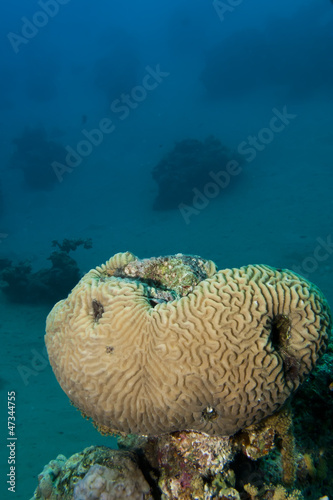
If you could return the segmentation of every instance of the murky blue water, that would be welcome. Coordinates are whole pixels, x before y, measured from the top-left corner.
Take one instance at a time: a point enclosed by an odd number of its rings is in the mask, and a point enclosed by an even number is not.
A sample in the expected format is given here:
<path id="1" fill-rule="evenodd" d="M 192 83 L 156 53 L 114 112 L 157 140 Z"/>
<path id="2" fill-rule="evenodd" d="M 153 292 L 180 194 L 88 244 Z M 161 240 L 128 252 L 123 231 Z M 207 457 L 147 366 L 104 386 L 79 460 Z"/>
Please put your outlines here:
<path id="1" fill-rule="evenodd" d="M 1 498 L 31 498 L 43 466 L 60 453 L 68 456 L 91 444 L 115 445 L 114 439 L 102 437 L 70 404 L 55 379 L 47 360 L 43 339 L 45 319 L 53 303 L 51 290 L 61 294 L 73 285 L 66 272 L 44 278 L 37 272 L 55 265 L 49 257 L 64 239 L 92 239 L 92 248 L 79 248 L 64 253 L 76 261 L 79 276 L 117 252 L 129 250 L 142 258 L 180 252 L 195 254 L 215 261 L 220 268 L 260 263 L 293 269 L 319 285 L 332 305 L 333 139 L 333 4 L 328 0 L 267 2 L 186 0 L 165 2 L 49 0 L 32 1 L 14 0 L 1 6 L 0 152 L 1 178 L 0 212 L 1 316 L 1 492 Z M 189 139 L 203 141 L 212 134 L 229 150 L 230 158 L 237 158 L 237 168 L 209 162 L 208 180 L 202 169 L 192 176 L 190 161 L 177 157 L 171 173 L 164 173 L 157 183 L 152 170 L 180 142 Z M 7 490 L 8 456 L 7 391 L 15 391 L 15 457 L 16 493 Z M 155 206 L 160 189 L 168 206 Z"/>

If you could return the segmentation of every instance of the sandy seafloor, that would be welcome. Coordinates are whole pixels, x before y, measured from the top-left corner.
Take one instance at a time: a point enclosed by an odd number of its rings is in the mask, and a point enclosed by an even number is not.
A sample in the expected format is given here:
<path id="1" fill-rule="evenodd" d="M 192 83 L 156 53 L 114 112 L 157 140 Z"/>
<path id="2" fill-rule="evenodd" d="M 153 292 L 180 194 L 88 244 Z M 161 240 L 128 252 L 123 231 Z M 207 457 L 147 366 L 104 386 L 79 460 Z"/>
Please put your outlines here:
<path id="1" fill-rule="evenodd" d="M 300 264 L 305 275 L 319 286 L 333 307 L 333 250 L 320 262 L 316 261 L 311 271 L 303 264 L 313 257 L 319 238 L 325 241 L 333 239 L 333 137 L 332 126 L 333 106 L 332 97 L 318 93 L 305 101 L 280 97 L 273 91 L 246 96 L 243 101 L 213 102 L 202 97 L 199 90 L 196 99 L 186 99 L 186 90 L 191 78 L 175 81 L 171 69 L 169 78 L 135 110 L 127 120 L 117 123 L 116 131 L 53 190 L 46 194 L 13 192 L 5 192 L 7 208 L 0 230 L 9 235 L 1 242 L 1 255 L 16 259 L 31 258 L 35 270 L 47 266 L 52 239 L 91 237 L 94 243 L 91 250 L 78 250 L 72 255 L 78 262 L 83 273 L 105 261 L 116 252 L 129 250 L 142 258 L 180 252 L 194 254 L 214 260 L 220 268 L 262 263 L 287 269 Z M 44 465 L 59 454 L 70 455 L 92 444 L 115 445 L 114 440 L 99 435 L 90 422 L 84 420 L 60 388 L 46 360 L 43 341 L 45 321 L 49 308 L 41 305 L 30 306 L 9 304 L 3 296 L 0 301 L 1 355 L 1 434 L 3 442 L 6 434 L 6 411 L 7 391 L 16 391 L 17 442 L 16 451 L 16 494 L 9 494 L 4 488 L 7 450 L 1 446 L 1 498 L 30 499 L 37 484 L 37 477 Z M 173 147 L 174 141 L 189 137 L 201 139 L 212 133 L 230 147 L 235 147 L 250 134 L 255 134 L 269 123 L 274 106 L 282 111 L 283 105 L 297 117 L 261 151 L 253 162 L 243 164 L 243 172 L 231 180 L 231 184 L 186 224 L 178 210 L 159 212 L 151 210 L 157 188 L 151 177 L 151 171 L 162 155 Z M 103 116 L 100 110 L 90 114 L 88 126 L 92 128 Z M 23 367 L 34 370 L 34 374 L 23 379 L 18 370 Z"/>

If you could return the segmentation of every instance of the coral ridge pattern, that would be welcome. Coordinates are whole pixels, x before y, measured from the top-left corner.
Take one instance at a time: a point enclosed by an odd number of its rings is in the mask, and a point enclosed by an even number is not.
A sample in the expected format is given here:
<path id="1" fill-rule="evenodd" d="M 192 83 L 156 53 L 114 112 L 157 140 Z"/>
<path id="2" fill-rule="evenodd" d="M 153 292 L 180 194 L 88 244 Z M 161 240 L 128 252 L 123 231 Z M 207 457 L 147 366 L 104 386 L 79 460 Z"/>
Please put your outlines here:
<path id="1" fill-rule="evenodd" d="M 114 431 L 154 436 L 181 430 L 189 430 L 219 436 L 228 436 L 272 414 L 280 408 L 303 381 L 325 348 L 332 323 L 329 307 L 320 290 L 304 278 L 288 270 L 282 270 L 263 265 L 250 265 L 236 269 L 216 270 L 214 263 L 195 256 L 178 255 L 141 260 L 127 252 L 114 255 L 106 264 L 87 273 L 67 298 L 57 303 L 48 316 L 45 340 L 51 364 L 58 381 L 73 403 L 99 426 Z"/>

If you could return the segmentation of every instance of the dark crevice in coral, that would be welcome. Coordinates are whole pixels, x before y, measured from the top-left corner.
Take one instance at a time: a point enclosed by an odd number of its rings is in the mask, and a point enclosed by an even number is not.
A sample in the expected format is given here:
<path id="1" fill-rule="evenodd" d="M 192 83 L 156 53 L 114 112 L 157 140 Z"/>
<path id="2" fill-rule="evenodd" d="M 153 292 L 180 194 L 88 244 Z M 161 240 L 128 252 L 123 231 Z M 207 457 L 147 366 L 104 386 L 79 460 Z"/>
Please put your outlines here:
<path id="1" fill-rule="evenodd" d="M 270 326 L 271 330 L 270 338 L 274 349 L 278 350 L 286 347 L 288 337 L 288 333 L 290 329 L 291 323 L 290 319 L 286 315 L 278 314 L 272 318 Z"/>
<path id="2" fill-rule="evenodd" d="M 283 364 L 285 377 L 287 381 L 291 381 L 293 382 L 299 378 L 300 370 L 300 363 L 298 359 L 296 357 L 289 354 L 285 350 L 281 350 L 281 355 L 283 360 Z"/>
<path id="3" fill-rule="evenodd" d="M 157 305 L 161 303 L 165 302 L 167 301 L 163 301 L 155 298 L 149 298 L 149 302 L 152 308 L 156 307 Z"/>
<path id="4" fill-rule="evenodd" d="M 158 484 L 161 473 L 158 468 L 158 463 L 156 453 L 157 440 L 153 438 L 150 439 L 148 445 L 145 437 L 132 434 L 133 435 L 122 436 L 118 437 L 117 443 L 120 450 L 125 450 L 135 454 L 136 462 L 144 477 L 150 487 L 150 493 L 153 500 L 162 500 L 162 492 Z"/>
<path id="5" fill-rule="evenodd" d="M 97 323 L 101 318 L 104 312 L 104 308 L 102 304 L 98 301 L 95 299 L 92 300 L 92 304 L 94 319 Z"/>
<path id="6" fill-rule="evenodd" d="M 217 418 L 218 414 L 216 410 L 212 407 L 208 406 L 202 412 L 201 416 L 204 421 L 211 421 Z"/>
<path id="7" fill-rule="evenodd" d="M 159 288 L 163 290 L 167 290 L 167 289 L 157 277 L 153 278 L 147 278 L 146 276 L 142 276 L 138 275 L 131 276 L 125 273 L 123 268 L 118 268 L 114 271 L 113 275 L 114 277 L 121 278 L 127 281 L 134 282 L 140 282 L 148 286 L 149 287 Z"/>
<path id="8" fill-rule="evenodd" d="M 260 490 L 263 486 L 265 482 L 265 476 L 264 472 L 260 468 L 260 461 L 253 461 L 248 458 L 241 453 L 237 453 L 232 463 L 232 470 L 235 472 L 236 482 L 235 488 L 241 493 L 241 498 L 246 499 L 250 498 L 249 494 L 244 490 L 244 486 L 249 483 L 253 484 L 255 486 Z"/>
<path id="9" fill-rule="evenodd" d="M 124 273 L 124 269 L 117 268 L 114 272 L 112 276 L 114 277 L 123 279 L 128 282 L 139 282 L 147 286 L 148 296 L 151 289 L 152 290 L 158 292 L 165 295 L 168 291 L 170 298 L 167 300 L 161 300 L 164 302 L 177 298 L 175 293 L 171 290 L 164 286 L 159 279 L 155 279 L 147 278 L 143 276 L 130 276 Z M 170 297 L 173 292 L 175 296 Z"/>
<path id="10" fill-rule="evenodd" d="M 151 490 L 151 494 L 154 500 L 162 500 L 162 494 L 161 490 L 158 485 L 159 471 L 151 466 L 149 462 L 142 451 L 136 449 L 136 454 L 138 465 L 145 479 L 149 485 Z"/>
<path id="11" fill-rule="evenodd" d="M 291 321 L 288 316 L 280 314 L 274 316 L 270 323 L 270 338 L 273 348 L 278 352 L 282 359 L 285 378 L 288 381 L 294 382 L 299 378 L 300 364 L 299 360 L 292 354 L 288 350 L 288 341 L 291 325 Z"/>

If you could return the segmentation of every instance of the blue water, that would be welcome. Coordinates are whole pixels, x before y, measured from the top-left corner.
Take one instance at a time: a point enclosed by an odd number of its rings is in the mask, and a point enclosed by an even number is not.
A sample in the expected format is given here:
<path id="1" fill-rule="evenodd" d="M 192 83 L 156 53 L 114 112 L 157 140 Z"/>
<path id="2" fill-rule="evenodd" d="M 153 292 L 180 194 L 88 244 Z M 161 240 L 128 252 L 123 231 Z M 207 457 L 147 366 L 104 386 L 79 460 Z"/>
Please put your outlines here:
<path id="1" fill-rule="evenodd" d="M 333 5 L 329 0 L 303 1 L 213 1 L 201 0 L 139 1 L 37 0 L 3 2 L 1 8 L 0 151 L 1 179 L 0 216 L 0 259 L 8 259 L 14 264 L 29 260 L 33 272 L 49 267 L 53 240 L 92 238 L 92 249 L 79 248 L 70 255 L 77 261 L 81 274 L 100 264 L 117 252 L 129 250 L 142 258 L 180 252 L 195 254 L 215 261 L 220 268 L 259 263 L 294 269 L 316 283 L 333 305 L 332 277 L 333 273 L 333 166 Z M 53 304 L 12 302 L 4 292 L 1 296 L 1 458 L 1 498 L 30 499 L 37 484 L 37 477 L 44 465 L 60 453 L 68 456 L 92 444 L 116 445 L 114 439 L 104 438 L 70 406 L 66 395 L 61 391 L 47 362 L 43 341 L 45 318 Z M 243 159 L 240 169 L 228 173 L 226 184 L 193 184 L 193 200 L 184 204 L 179 198 L 174 209 L 154 210 L 158 189 L 151 172 L 176 143 L 189 138 L 203 141 L 211 134 Z M 7 391 L 16 392 L 16 494 L 8 492 L 5 476 L 8 472 Z M 225 179 L 225 164 L 214 174 Z"/>

